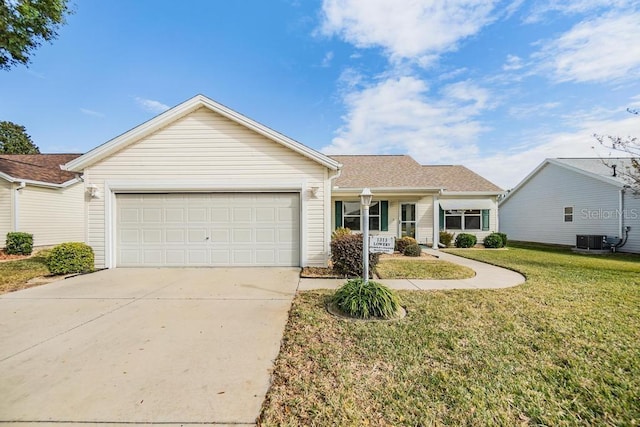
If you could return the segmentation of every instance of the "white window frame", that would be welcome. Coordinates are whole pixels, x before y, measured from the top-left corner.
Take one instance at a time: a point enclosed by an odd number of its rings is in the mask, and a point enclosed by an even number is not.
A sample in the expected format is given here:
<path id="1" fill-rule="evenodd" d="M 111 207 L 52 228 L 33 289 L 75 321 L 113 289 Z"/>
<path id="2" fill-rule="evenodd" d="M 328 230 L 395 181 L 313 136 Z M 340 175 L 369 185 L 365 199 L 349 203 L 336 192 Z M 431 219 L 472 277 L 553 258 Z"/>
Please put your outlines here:
<path id="1" fill-rule="evenodd" d="M 358 232 L 362 232 L 362 207 L 360 201 L 346 201 L 342 200 L 342 222 L 341 227 L 346 228 L 345 222 L 345 218 L 359 218 L 359 222 L 360 226 L 359 229 L 355 229 L 348 227 L 351 231 Z M 370 206 L 369 221 L 369 231 L 380 231 L 381 221 L 381 201 L 372 201 Z M 347 214 L 347 203 L 358 203 L 359 207 L 359 215 Z M 378 218 L 378 227 L 376 228 L 371 227 L 371 223 L 373 218 Z M 371 209 L 375 204 L 378 209 L 378 213 L 373 215 Z"/>
<path id="2" fill-rule="evenodd" d="M 482 231 L 483 223 L 482 210 L 474 209 L 463 209 L 455 211 L 447 210 L 444 211 L 444 230 L 461 231 Z M 461 228 L 447 228 L 447 217 L 461 217 Z M 479 217 L 479 228 L 466 228 L 466 217 Z M 466 213 L 469 211 L 478 211 L 478 213 Z"/>
<path id="3" fill-rule="evenodd" d="M 563 214 L 564 218 L 563 222 L 566 223 L 572 223 L 574 218 L 574 207 L 572 206 L 567 206 L 563 207 Z M 567 212 L 567 210 L 570 210 L 570 213 Z"/>

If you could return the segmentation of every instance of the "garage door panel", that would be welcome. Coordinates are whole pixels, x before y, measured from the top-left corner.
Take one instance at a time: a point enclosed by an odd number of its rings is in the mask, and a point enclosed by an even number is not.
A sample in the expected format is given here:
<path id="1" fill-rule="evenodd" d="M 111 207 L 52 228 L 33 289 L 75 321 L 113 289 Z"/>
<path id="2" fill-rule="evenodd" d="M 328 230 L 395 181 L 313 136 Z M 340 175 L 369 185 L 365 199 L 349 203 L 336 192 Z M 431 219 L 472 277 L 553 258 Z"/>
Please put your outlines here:
<path id="1" fill-rule="evenodd" d="M 299 266 L 299 195 L 291 193 L 286 194 L 258 193 L 225 193 L 195 194 L 150 194 L 138 195 L 120 194 L 116 196 L 117 215 L 116 222 L 116 265 L 121 266 L 241 266 L 262 265 Z"/>
<path id="2" fill-rule="evenodd" d="M 143 212 L 142 219 L 144 223 L 158 223 L 162 222 L 162 210 L 158 208 L 143 208 Z"/>
<path id="3" fill-rule="evenodd" d="M 252 209 L 248 207 L 244 207 L 240 208 L 233 208 L 232 222 L 234 223 L 243 222 L 247 222 L 247 223 L 252 221 Z"/>
<path id="4" fill-rule="evenodd" d="M 165 259 L 166 264 L 171 265 L 186 265 L 186 259 L 184 250 L 175 250 L 169 249 L 165 251 L 166 255 L 166 261 Z"/>
<path id="5" fill-rule="evenodd" d="M 163 233 L 161 229 L 144 229 L 143 232 L 143 243 L 148 244 L 153 244 L 162 243 L 162 235 Z"/>
<path id="6" fill-rule="evenodd" d="M 185 222 L 184 214 L 184 210 L 180 208 L 167 208 L 164 210 L 165 214 L 165 222 L 168 223 L 177 223 L 181 224 Z"/>
<path id="7" fill-rule="evenodd" d="M 136 244 L 136 245 L 140 243 L 140 233 L 138 229 L 120 229 L 119 232 L 120 242 L 127 244 Z"/>
<path id="8" fill-rule="evenodd" d="M 256 243 L 276 243 L 276 230 L 272 229 L 257 229 L 256 231 L 256 235 L 255 237 Z"/>
<path id="9" fill-rule="evenodd" d="M 165 237 L 165 242 L 171 244 L 185 244 L 185 238 L 186 234 L 184 229 L 177 229 L 169 228 L 171 229 L 166 229 L 165 233 L 166 239 Z"/>
<path id="10" fill-rule="evenodd" d="M 217 243 L 230 243 L 230 231 L 226 229 L 212 229 L 210 233 L 211 233 L 211 239 L 212 243 L 216 244 Z"/>
<path id="11" fill-rule="evenodd" d="M 211 212 L 211 221 L 215 223 L 216 222 L 228 223 L 230 220 L 231 215 L 230 214 L 230 209 L 228 208 L 212 208 L 210 212 Z"/>

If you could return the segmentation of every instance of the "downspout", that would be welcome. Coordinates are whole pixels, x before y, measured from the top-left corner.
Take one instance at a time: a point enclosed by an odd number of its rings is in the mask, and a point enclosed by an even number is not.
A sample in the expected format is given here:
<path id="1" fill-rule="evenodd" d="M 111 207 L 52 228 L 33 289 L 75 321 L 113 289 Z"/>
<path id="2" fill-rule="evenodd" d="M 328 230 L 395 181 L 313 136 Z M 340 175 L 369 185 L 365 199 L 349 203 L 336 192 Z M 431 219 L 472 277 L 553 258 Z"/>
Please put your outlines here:
<path id="1" fill-rule="evenodd" d="M 328 183 L 325 189 L 325 207 L 324 209 L 325 213 L 329 213 L 325 219 L 325 241 L 324 243 L 325 247 L 325 251 L 326 256 L 325 263 L 328 263 L 330 256 L 331 227 L 332 218 L 331 211 L 333 181 L 341 176 L 341 169 L 337 169 L 333 174 L 328 176 Z"/>
<path id="2" fill-rule="evenodd" d="M 619 205 L 618 209 L 619 223 L 619 229 L 620 233 L 619 242 L 612 246 L 611 248 L 614 253 L 617 249 L 623 247 L 626 243 L 628 239 L 628 235 L 630 228 L 629 226 L 624 226 L 624 199 L 625 189 L 629 187 L 625 185 L 619 192 Z"/>

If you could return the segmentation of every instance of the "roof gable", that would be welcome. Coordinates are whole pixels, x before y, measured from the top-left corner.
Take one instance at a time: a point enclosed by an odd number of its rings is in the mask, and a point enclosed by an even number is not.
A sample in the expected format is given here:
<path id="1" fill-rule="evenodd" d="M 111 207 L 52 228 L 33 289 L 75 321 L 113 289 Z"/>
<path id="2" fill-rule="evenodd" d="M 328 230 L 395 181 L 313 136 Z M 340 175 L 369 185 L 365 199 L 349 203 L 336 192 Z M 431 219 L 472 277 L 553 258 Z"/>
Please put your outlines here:
<path id="1" fill-rule="evenodd" d="M 598 158 L 547 158 L 510 191 L 500 202 L 502 204 L 508 201 L 511 197 L 532 179 L 544 168 L 549 165 L 553 165 L 593 179 L 607 183 L 617 188 L 623 188 L 625 183 L 621 177 L 612 177 L 612 169 L 605 165 L 602 159 Z M 624 165 L 631 160 L 627 158 L 611 158 L 606 161 L 615 161 L 617 164 Z"/>
<path id="2" fill-rule="evenodd" d="M 338 188 L 368 188 L 401 189 L 442 190 L 450 192 L 486 192 L 499 193 L 503 190 L 466 167 L 459 165 L 421 165 L 409 155 L 336 155 L 331 157 L 343 164 L 341 175 L 336 179 L 335 184 Z"/>
<path id="3" fill-rule="evenodd" d="M 32 154 L 28 155 L 2 154 L 0 157 L 0 176 L 12 182 L 24 181 L 47 184 L 59 186 L 76 179 L 76 173 L 66 171 L 61 169 L 61 165 L 73 160 L 81 156 L 80 154 Z"/>
<path id="4" fill-rule="evenodd" d="M 146 122 L 97 147 L 80 157 L 64 165 L 65 170 L 80 172 L 89 166 L 105 158 L 127 146 L 149 135 L 200 108 L 206 108 L 267 138 L 274 142 L 282 145 L 330 169 L 335 170 L 339 169 L 340 164 L 334 160 L 312 149 L 222 105 L 203 95 L 196 96 L 166 111 Z"/>

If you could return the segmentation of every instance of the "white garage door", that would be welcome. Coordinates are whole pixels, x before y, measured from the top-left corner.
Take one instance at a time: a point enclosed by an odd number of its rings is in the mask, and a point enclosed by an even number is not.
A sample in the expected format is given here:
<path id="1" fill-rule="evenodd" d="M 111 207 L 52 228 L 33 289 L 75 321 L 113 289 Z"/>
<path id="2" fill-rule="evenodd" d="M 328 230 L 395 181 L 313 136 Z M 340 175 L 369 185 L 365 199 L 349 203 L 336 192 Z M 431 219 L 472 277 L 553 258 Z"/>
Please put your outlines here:
<path id="1" fill-rule="evenodd" d="M 117 194 L 116 199 L 117 210 L 116 229 L 116 266 L 296 266 L 300 265 L 299 244 L 299 195 L 292 193 L 182 193 L 178 194 Z"/>

